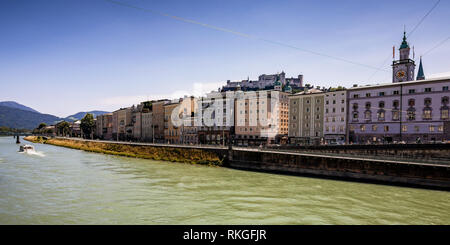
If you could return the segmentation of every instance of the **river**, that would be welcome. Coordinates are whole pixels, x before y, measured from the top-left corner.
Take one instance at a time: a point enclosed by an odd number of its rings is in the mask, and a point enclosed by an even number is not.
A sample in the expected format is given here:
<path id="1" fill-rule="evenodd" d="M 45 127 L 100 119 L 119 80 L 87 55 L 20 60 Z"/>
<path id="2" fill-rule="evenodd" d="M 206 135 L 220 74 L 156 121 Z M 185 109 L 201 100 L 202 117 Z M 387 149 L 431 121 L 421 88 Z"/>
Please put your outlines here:
<path id="1" fill-rule="evenodd" d="M 450 224 L 450 192 L 330 180 L 243 171 L 231 169 L 112 156 L 41 144 L 33 144 L 39 154 L 18 153 L 18 148 L 13 137 L 0 137 L 0 224 Z"/>

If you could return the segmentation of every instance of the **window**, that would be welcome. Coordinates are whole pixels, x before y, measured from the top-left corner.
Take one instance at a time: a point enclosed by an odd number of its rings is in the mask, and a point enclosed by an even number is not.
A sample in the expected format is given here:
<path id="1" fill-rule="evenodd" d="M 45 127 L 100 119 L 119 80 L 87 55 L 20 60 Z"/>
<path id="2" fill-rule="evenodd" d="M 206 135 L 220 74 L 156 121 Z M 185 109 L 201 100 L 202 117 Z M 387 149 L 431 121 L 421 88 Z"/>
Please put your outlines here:
<path id="1" fill-rule="evenodd" d="M 345 110 L 342 106 L 341 111 L 342 112 L 346 111 Z"/>
<path id="2" fill-rule="evenodd" d="M 441 126 L 438 126 L 438 130 L 439 132 L 443 132 L 443 125 L 439 125 Z"/>
<path id="3" fill-rule="evenodd" d="M 349 127 L 349 131 L 354 131 L 355 130 L 355 126 L 354 125 L 350 125 Z"/>
<path id="4" fill-rule="evenodd" d="M 309 104 L 311 102 L 308 100 L 306 100 L 306 103 Z"/>
<path id="5" fill-rule="evenodd" d="M 379 96 L 384 96 L 385 94 L 385 92 L 379 92 Z"/>
<path id="6" fill-rule="evenodd" d="M 379 101 L 379 108 L 384 108 L 385 104 L 382 100 L 380 103 Z"/>
<path id="7" fill-rule="evenodd" d="M 409 101 L 408 99 L 408 105 L 411 107 L 415 106 L 415 100 L 414 99 L 410 99 Z"/>
<path id="8" fill-rule="evenodd" d="M 365 131 L 366 127 L 365 125 L 360 125 L 360 131 L 363 132 Z"/>
<path id="9" fill-rule="evenodd" d="M 415 110 L 408 110 L 407 115 L 408 116 L 408 120 L 415 120 Z"/>
<path id="10" fill-rule="evenodd" d="M 427 92 L 431 92 L 432 90 L 432 88 L 425 88 L 424 91 Z"/>
<path id="11" fill-rule="evenodd" d="M 378 120 L 380 121 L 384 121 L 385 119 L 385 111 L 383 110 L 379 110 L 377 113 Z"/>
<path id="12" fill-rule="evenodd" d="M 444 91 L 448 91 L 449 89 L 449 87 L 447 86 L 443 86 L 442 90 Z"/>
<path id="13" fill-rule="evenodd" d="M 365 107 L 366 109 L 370 109 L 371 105 L 371 103 L 370 102 L 366 102 Z"/>
<path id="14" fill-rule="evenodd" d="M 377 127 L 378 129 L 377 125 L 372 125 L 372 131 L 377 131 Z"/>
<path id="15" fill-rule="evenodd" d="M 432 102 L 431 98 L 425 98 L 424 101 L 424 105 L 428 106 L 431 105 L 431 100 Z"/>
<path id="16" fill-rule="evenodd" d="M 345 100 L 341 100 L 341 104 L 344 104 L 345 102 Z"/>
<path id="17" fill-rule="evenodd" d="M 371 118 L 371 111 L 367 111 L 364 113 L 364 117 L 366 120 L 370 120 Z"/>
<path id="18" fill-rule="evenodd" d="M 432 112 L 431 108 L 425 108 L 423 112 L 423 119 L 427 120 L 431 120 L 432 118 L 432 113 L 430 112 Z"/>
<path id="19" fill-rule="evenodd" d="M 354 94 L 353 97 L 354 98 L 358 98 L 360 96 L 358 94 Z M 448 90 L 448 89 L 447 88 L 447 90 Z"/>
<path id="20" fill-rule="evenodd" d="M 389 126 L 384 126 L 384 130 L 385 132 L 389 132 Z"/>
<path id="21" fill-rule="evenodd" d="M 447 105 L 449 102 L 449 97 L 442 97 L 441 102 L 443 105 Z"/>
<path id="22" fill-rule="evenodd" d="M 394 108 L 398 108 L 399 104 L 399 102 L 400 101 L 397 100 L 393 101 L 393 106 Z"/>
<path id="23" fill-rule="evenodd" d="M 393 95 L 399 95 L 399 91 L 398 90 L 394 90 L 396 91 L 393 91 Z"/>
<path id="24" fill-rule="evenodd" d="M 414 94 L 415 93 L 415 89 L 409 89 L 408 93 L 410 94 Z"/>
<path id="25" fill-rule="evenodd" d="M 333 104 L 336 104 L 336 100 L 333 100 Z"/>
<path id="26" fill-rule="evenodd" d="M 420 131 L 420 127 L 418 126 L 414 126 L 415 132 L 419 132 Z"/>
<path id="27" fill-rule="evenodd" d="M 441 119 L 445 120 L 449 119 L 449 108 L 442 108 L 441 111 Z"/>
<path id="28" fill-rule="evenodd" d="M 353 119 L 358 119 L 358 114 L 359 113 L 355 112 L 353 114 Z"/>
<path id="29" fill-rule="evenodd" d="M 407 125 L 402 125 L 402 132 L 407 132 L 407 127 L 408 129 Z"/>
<path id="30" fill-rule="evenodd" d="M 429 128 L 429 130 L 430 132 L 434 132 L 435 130 L 435 126 L 434 125 L 430 125 Z"/>
<path id="31" fill-rule="evenodd" d="M 328 99 L 327 101 L 326 99 L 326 105 L 330 104 L 329 103 Z"/>
<path id="32" fill-rule="evenodd" d="M 353 105 L 353 110 L 357 110 L 358 109 L 358 105 L 359 104 L 355 103 Z"/>
<path id="33" fill-rule="evenodd" d="M 371 93 L 366 93 L 366 97 L 371 97 Z"/>
<path id="34" fill-rule="evenodd" d="M 399 120 L 399 111 L 392 111 L 392 120 Z"/>

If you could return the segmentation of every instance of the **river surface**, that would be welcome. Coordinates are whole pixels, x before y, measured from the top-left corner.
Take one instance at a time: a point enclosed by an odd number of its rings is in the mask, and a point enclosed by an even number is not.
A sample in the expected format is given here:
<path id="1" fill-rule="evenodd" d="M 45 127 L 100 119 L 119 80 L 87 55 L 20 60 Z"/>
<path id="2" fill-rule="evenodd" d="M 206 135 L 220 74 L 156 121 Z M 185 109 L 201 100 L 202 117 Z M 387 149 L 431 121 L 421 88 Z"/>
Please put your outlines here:
<path id="1" fill-rule="evenodd" d="M 38 154 L 17 153 L 18 148 L 13 137 L 0 137 L 0 224 L 450 224 L 450 192 L 310 178 L 243 171 L 224 168 L 119 157 L 87 152 L 43 144 L 34 144 Z"/>

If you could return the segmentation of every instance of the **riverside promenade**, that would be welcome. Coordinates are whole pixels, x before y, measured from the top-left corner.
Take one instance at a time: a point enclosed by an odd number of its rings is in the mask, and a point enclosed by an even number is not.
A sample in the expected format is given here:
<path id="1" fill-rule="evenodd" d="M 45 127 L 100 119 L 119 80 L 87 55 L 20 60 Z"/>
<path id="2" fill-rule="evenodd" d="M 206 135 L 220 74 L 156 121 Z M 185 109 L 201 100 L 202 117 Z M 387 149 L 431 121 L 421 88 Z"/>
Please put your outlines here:
<path id="1" fill-rule="evenodd" d="M 61 139 L 87 142 L 152 147 L 168 149 L 193 149 L 200 150 L 214 154 L 224 162 L 223 166 L 239 169 L 306 176 L 348 180 L 365 182 L 391 184 L 397 185 L 450 190 L 450 146 L 441 144 L 431 145 L 388 145 L 364 146 L 346 146 L 314 147 L 291 149 L 281 149 L 215 146 L 207 145 L 184 145 L 98 140 L 91 140 L 76 138 L 55 137 Z M 367 149 L 371 149 L 372 154 L 367 154 Z M 418 151 L 422 157 L 416 156 Z M 393 154 L 398 153 L 397 157 Z"/>

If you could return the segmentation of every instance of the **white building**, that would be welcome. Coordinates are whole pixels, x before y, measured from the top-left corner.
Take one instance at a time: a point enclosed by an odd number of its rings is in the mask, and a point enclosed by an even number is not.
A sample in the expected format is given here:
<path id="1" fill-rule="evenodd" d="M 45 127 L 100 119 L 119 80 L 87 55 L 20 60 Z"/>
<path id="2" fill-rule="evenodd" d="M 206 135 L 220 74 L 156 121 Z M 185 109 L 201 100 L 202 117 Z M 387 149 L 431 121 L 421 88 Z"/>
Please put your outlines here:
<path id="1" fill-rule="evenodd" d="M 347 93 L 344 89 L 340 91 L 336 91 L 330 92 L 325 93 L 324 114 L 324 139 L 327 144 L 341 143 L 341 144 L 345 143 L 346 137 L 346 102 Z"/>

